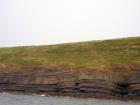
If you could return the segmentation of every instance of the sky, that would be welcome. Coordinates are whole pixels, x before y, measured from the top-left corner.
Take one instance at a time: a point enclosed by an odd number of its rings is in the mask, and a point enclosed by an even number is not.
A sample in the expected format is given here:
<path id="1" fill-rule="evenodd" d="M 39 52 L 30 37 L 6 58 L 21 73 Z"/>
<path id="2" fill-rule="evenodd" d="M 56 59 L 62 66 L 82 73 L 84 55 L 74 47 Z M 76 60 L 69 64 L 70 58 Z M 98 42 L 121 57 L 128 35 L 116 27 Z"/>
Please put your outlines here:
<path id="1" fill-rule="evenodd" d="M 43 45 L 63 43 L 74 42 L 84 41 L 91 40 L 99 40 L 117 38 L 127 37 L 140 36 L 140 0 L 0 0 L 0 47 L 18 46 L 35 45 Z"/>

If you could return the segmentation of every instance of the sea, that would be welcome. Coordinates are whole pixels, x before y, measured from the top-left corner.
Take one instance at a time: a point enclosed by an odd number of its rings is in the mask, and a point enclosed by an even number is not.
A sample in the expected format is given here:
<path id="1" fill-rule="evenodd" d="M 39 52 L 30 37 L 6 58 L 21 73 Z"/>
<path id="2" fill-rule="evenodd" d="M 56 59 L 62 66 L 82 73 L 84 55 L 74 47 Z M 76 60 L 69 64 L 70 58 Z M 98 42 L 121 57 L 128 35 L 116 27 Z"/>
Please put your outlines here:
<path id="1" fill-rule="evenodd" d="M 140 105 L 140 100 L 134 101 L 135 100 L 131 101 L 133 100 L 128 101 L 116 100 L 99 99 L 87 98 L 81 98 L 65 97 L 50 96 L 38 95 L 37 94 L 29 95 L 14 94 L 4 93 L 0 93 L 0 105 Z"/>

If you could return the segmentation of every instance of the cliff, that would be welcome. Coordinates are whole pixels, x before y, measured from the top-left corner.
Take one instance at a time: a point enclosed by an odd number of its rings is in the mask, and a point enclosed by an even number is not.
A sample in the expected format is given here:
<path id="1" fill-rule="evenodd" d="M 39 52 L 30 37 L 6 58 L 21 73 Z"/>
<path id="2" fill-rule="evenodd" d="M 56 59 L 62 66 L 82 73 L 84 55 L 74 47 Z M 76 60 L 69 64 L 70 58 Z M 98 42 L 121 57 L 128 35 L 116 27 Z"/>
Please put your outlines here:
<path id="1" fill-rule="evenodd" d="M 129 99 L 140 99 L 140 41 L 140 37 L 130 38 L 113 40 L 84 42 L 80 43 L 64 44 L 60 45 L 42 46 L 21 47 L 9 48 L 0 48 L 0 90 L 2 93 L 3 91 L 14 92 L 45 94 L 66 95 L 76 96 L 105 98 L 110 97 L 110 98 Z"/>

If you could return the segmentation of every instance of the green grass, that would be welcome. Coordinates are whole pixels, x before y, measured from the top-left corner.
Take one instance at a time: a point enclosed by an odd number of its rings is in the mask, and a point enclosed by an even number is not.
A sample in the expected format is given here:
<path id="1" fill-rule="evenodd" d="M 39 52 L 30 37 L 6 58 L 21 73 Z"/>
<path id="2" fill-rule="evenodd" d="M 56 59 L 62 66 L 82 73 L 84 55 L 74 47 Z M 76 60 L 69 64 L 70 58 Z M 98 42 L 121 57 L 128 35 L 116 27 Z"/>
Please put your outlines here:
<path id="1" fill-rule="evenodd" d="M 109 67 L 120 66 L 129 66 L 137 64 L 139 65 L 140 63 L 140 37 L 133 37 L 131 38 L 127 38 L 110 40 L 98 41 L 91 41 L 75 43 L 71 43 L 45 46 L 26 46 L 22 47 L 4 48 L 0 48 L 0 67 L 10 67 L 14 66 L 23 67 L 36 67 L 49 68 L 58 67 L 66 69 L 89 69 Z"/>

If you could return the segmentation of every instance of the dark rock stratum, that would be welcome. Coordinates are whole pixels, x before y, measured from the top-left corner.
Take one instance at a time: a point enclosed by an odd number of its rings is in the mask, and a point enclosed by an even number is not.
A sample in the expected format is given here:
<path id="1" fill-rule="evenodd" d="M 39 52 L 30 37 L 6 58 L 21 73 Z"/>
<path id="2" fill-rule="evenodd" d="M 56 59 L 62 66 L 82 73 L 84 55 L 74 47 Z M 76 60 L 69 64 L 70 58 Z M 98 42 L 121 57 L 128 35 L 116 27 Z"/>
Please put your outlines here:
<path id="1" fill-rule="evenodd" d="M 48 94 L 53 92 L 57 95 L 66 94 L 70 94 L 74 97 L 76 94 L 83 95 L 89 97 L 94 97 L 98 96 L 105 97 L 120 97 L 118 98 L 128 97 L 132 100 L 135 96 L 136 97 L 140 99 L 140 70 L 137 68 L 132 70 L 128 73 L 124 70 L 126 69 L 120 70 L 118 69 L 110 70 L 107 72 L 98 71 L 96 70 L 88 72 L 77 72 L 52 69 L 48 70 L 36 70 L 25 72 L 0 72 L 0 90 L 1 92 L 6 91 L 10 92 L 15 91 L 15 92 L 34 93 L 43 93 Z"/>

